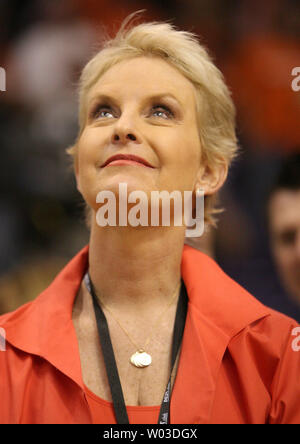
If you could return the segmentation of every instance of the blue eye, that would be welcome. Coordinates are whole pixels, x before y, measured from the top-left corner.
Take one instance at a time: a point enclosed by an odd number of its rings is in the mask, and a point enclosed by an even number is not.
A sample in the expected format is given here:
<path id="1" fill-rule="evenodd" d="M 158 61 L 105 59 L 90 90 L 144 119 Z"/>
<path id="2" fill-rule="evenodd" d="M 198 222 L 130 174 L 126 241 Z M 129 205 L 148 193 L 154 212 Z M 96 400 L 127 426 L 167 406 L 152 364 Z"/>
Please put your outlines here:
<path id="1" fill-rule="evenodd" d="M 97 113 L 98 117 L 109 118 L 111 117 L 109 116 L 114 117 L 112 112 L 111 112 L 107 110 L 103 110 Z"/>
<path id="2" fill-rule="evenodd" d="M 152 107 L 153 114 L 152 112 L 152 114 L 159 118 L 168 119 L 173 117 L 173 113 L 172 112 L 167 106 L 163 105 L 156 105 Z"/>
<path id="3" fill-rule="evenodd" d="M 106 118 L 110 119 L 111 118 L 115 118 L 114 113 L 110 106 L 102 105 L 98 105 L 91 113 L 91 117 L 94 119 L 102 118 L 106 119 Z"/>

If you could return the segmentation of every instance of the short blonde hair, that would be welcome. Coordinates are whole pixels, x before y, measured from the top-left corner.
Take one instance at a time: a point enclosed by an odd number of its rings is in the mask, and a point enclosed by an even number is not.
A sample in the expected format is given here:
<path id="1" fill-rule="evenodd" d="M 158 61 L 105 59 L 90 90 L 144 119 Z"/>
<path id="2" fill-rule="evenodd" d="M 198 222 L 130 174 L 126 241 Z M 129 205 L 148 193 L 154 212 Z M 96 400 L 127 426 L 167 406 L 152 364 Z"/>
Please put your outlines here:
<path id="1" fill-rule="evenodd" d="M 67 150 L 76 163 L 76 145 L 85 127 L 87 115 L 87 106 L 86 102 L 88 93 L 103 74 L 114 65 L 122 61 L 142 56 L 152 56 L 161 58 L 177 69 L 181 73 L 193 84 L 196 90 L 196 97 L 199 135 L 203 153 L 202 161 L 212 169 L 219 163 L 223 163 L 228 167 L 237 153 L 237 141 L 235 129 L 235 108 L 228 88 L 220 71 L 213 62 L 205 47 L 199 43 L 197 36 L 190 32 L 178 30 L 171 24 L 163 22 L 151 22 L 143 23 L 133 26 L 132 20 L 138 13 L 134 13 L 127 18 L 114 38 L 107 39 L 101 48 L 86 65 L 81 74 L 79 82 L 79 132 L 75 144 Z M 223 211 L 215 208 L 216 195 L 205 197 L 205 221 L 209 224 L 216 224 L 213 214 Z M 89 216 L 87 211 L 87 222 Z"/>

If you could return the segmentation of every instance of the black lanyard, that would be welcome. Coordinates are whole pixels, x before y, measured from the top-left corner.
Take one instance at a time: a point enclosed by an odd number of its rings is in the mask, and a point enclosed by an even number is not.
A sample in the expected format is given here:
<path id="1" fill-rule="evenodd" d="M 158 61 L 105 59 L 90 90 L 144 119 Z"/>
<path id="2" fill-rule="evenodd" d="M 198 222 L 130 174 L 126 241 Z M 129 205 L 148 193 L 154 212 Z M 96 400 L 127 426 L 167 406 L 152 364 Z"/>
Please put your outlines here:
<path id="1" fill-rule="evenodd" d="M 105 363 L 107 375 L 109 381 L 114 408 L 117 424 L 129 424 L 129 421 L 126 408 L 119 376 L 114 354 L 107 323 L 105 316 L 97 300 L 93 285 L 87 272 L 84 277 L 85 285 L 92 296 L 95 313 L 99 336 Z M 180 295 L 178 301 L 173 333 L 173 337 L 171 363 L 171 374 L 163 398 L 159 415 L 158 424 L 169 424 L 169 420 L 171 391 L 171 376 L 182 339 L 184 330 L 187 311 L 187 305 L 188 299 L 186 289 L 182 279 L 181 284 Z"/>

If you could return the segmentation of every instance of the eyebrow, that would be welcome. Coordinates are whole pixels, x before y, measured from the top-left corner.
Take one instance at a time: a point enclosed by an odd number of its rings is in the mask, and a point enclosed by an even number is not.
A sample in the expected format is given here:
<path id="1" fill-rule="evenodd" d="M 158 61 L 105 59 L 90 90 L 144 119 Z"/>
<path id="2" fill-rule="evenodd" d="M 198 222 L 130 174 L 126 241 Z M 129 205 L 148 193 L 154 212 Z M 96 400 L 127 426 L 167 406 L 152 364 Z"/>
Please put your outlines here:
<path id="1" fill-rule="evenodd" d="M 159 94 L 156 94 L 152 96 L 150 96 L 149 95 L 148 100 L 150 99 L 153 100 L 170 99 L 174 100 L 180 107 L 184 107 L 183 106 L 180 100 L 177 98 L 171 93 L 163 93 Z"/>
<path id="2" fill-rule="evenodd" d="M 105 94 L 100 93 L 91 97 L 89 101 L 88 102 L 87 106 L 88 110 L 94 103 L 102 102 L 100 101 L 107 102 L 115 102 L 115 101 L 112 97 Z"/>

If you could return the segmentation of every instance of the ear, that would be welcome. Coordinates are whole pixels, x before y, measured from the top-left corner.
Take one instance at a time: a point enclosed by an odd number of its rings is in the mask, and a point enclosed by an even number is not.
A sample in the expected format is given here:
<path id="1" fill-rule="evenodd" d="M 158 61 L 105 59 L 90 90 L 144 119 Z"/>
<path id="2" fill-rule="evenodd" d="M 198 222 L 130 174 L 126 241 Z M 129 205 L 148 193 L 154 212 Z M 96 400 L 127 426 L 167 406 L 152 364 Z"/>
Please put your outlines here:
<path id="1" fill-rule="evenodd" d="M 204 195 L 212 195 L 219 191 L 222 186 L 226 180 L 228 173 L 228 165 L 224 160 L 224 162 L 216 163 L 213 167 L 208 165 L 200 167 L 198 171 L 196 184 L 195 189 L 199 188 L 204 190 Z"/>

